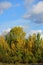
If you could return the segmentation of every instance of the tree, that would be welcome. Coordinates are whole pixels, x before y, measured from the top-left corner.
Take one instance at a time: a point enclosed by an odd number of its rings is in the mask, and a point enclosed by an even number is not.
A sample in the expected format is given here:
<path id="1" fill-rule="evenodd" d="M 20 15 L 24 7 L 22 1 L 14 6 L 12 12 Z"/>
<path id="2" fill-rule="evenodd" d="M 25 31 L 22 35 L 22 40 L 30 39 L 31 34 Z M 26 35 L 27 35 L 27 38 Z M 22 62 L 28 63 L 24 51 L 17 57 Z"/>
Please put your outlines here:
<path id="1" fill-rule="evenodd" d="M 34 42 L 33 49 L 33 53 L 38 63 L 39 61 L 40 63 L 41 57 L 41 40 L 39 32 L 36 37 L 36 40 Z"/>
<path id="2" fill-rule="evenodd" d="M 31 35 L 27 38 L 24 36 L 26 35 L 25 32 L 24 32 L 22 27 L 15 27 L 11 29 L 9 33 L 5 36 L 3 37 L 4 36 L 0 36 L 0 60 L 1 62 L 5 62 L 8 63 L 6 62 L 11 63 L 19 62 L 22 63 L 43 63 L 43 40 L 40 36 L 40 33 L 36 34 L 35 33 Z"/>
<path id="3" fill-rule="evenodd" d="M 29 36 L 28 39 L 28 48 L 30 52 L 32 52 L 34 44 L 34 43 L 36 40 L 36 34 L 34 32 L 34 34 Z"/>
<path id="4" fill-rule="evenodd" d="M 4 62 L 8 60 L 9 59 L 4 59 L 9 56 L 10 52 L 10 50 L 9 46 L 5 40 L 1 35 L 0 38 L 0 61 Z"/>
<path id="5" fill-rule="evenodd" d="M 11 29 L 9 34 L 6 35 L 6 39 L 9 44 L 11 45 L 11 44 L 13 40 L 13 43 L 17 44 L 17 43 L 21 44 L 19 45 L 20 47 L 22 43 L 23 45 L 25 41 L 24 38 L 25 40 L 25 32 L 24 32 L 22 27 L 15 27 Z"/>

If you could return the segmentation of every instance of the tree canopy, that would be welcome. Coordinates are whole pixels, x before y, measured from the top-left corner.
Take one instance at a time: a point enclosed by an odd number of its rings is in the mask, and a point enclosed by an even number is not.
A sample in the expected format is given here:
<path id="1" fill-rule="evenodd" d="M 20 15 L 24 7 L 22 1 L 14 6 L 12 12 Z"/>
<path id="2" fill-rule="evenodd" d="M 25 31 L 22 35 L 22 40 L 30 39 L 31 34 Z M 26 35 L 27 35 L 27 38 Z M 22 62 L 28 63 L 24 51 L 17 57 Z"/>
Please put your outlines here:
<path id="1" fill-rule="evenodd" d="M 39 37 L 42 35 L 40 33 L 36 34 L 35 33 L 29 36 L 27 37 L 29 38 L 24 37 L 26 36 L 26 34 L 23 29 L 22 27 L 15 27 L 11 29 L 10 32 L 3 37 L 4 36 L 0 36 L 0 62 L 11 63 L 19 62 L 20 63 L 43 63 L 43 38 Z"/>

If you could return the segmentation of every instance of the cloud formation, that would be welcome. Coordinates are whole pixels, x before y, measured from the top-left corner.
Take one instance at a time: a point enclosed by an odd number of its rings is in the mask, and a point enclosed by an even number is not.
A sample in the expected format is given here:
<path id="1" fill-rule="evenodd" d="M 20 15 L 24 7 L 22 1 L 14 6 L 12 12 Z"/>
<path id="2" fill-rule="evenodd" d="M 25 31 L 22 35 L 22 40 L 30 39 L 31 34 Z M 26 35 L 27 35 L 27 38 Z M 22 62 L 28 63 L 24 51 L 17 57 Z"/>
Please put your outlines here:
<path id="1" fill-rule="evenodd" d="M 43 38 L 43 30 L 31 30 L 32 35 L 34 33 L 38 34 L 39 32 L 41 34 L 41 38 Z"/>
<path id="2" fill-rule="evenodd" d="M 23 0 L 25 1 L 25 5 L 26 3 L 27 5 L 32 3 L 34 0 Z"/>
<path id="3" fill-rule="evenodd" d="M 8 28 L 8 29 L 2 31 L 2 33 L 0 35 L 5 35 L 9 33 L 11 29 L 12 28 Z"/>
<path id="4" fill-rule="evenodd" d="M 24 3 L 26 7 L 27 9 L 31 3 L 32 4 L 34 0 L 24 0 Z"/>
<path id="5" fill-rule="evenodd" d="M 9 2 L 0 2 L 0 14 L 2 14 L 4 10 L 8 9 L 8 8 L 12 7 L 12 4 Z"/>
<path id="6" fill-rule="evenodd" d="M 10 2 L 4 1 L 6 2 L 0 2 L 0 14 L 2 14 L 4 10 L 6 10 L 12 7 L 17 7 L 21 5 L 19 4 L 18 3 L 14 5 Z"/>
<path id="7" fill-rule="evenodd" d="M 36 15 L 37 14 L 43 13 L 43 1 L 40 1 L 39 3 L 33 6 L 33 11 Z"/>
<path id="8" fill-rule="evenodd" d="M 40 33 L 41 34 L 41 38 L 43 38 L 43 30 L 29 30 L 26 36 L 27 38 L 30 34 L 31 35 L 35 33 L 37 34 Z"/>
<path id="9" fill-rule="evenodd" d="M 23 18 L 28 19 L 29 19 L 34 22 L 37 23 L 43 23 L 43 1 L 39 1 L 35 6 L 34 4 L 30 12 L 26 12 L 23 17 Z"/>

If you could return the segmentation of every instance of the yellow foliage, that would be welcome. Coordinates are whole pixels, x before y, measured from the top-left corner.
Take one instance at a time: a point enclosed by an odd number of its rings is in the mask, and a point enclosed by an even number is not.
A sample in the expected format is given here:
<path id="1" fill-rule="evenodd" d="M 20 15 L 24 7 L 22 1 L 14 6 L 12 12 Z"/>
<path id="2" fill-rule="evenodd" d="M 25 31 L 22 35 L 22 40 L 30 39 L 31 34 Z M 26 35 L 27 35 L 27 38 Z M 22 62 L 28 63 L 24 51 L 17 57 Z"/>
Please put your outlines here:
<path id="1" fill-rule="evenodd" d="M 5 50 L 9 50 L 10 52 L 10 49 L 7 43 L 3 37 L 1 35 L 0 38 L 0 46 Z"/>
<path id="2" fill-rule="evenodd" d="M 14 51 L 15 47 L 15 44 L 13 43 L 11 43 L 11 47 Z"/>
<path id="3" fill-rule="evenodd" d="M 43 40 L 41 40 L 41 45 L 43 49 Z"/>

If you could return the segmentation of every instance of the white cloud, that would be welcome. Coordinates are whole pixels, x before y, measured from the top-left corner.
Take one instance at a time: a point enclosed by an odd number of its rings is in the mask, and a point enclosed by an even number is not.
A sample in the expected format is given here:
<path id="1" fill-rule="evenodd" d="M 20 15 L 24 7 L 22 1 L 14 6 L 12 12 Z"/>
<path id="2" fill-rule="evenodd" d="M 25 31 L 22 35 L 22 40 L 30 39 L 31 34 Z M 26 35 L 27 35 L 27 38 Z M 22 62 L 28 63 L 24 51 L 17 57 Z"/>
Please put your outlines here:
<path id="1" fill-rule="evenodd" d="M 0 2 L 0 14 L 2 14 L 4 10 L 6 10 L 12 7 L 17 7 L 21 5 L 18 3 L 14 5 L 11 3 L 6 1 L 4 2 Z"/>
<path id="2" fill-rule="evenodd" d="M 30 4 L 35 0 L 24 0 L 26 5 Z"/>
<path id="3" fill-rule="evenodd" d="M 5 9 L 11 7 L 13 5 L 9 2 L 1 2 L 0 5 L 0 9 L 3 9 L 1 8 Z"/>
<path id="4" fill-rule="evenodd" d="M 36 5 L 33 6 L 30 12 L 25 13 L 25 16 L 24 14 L 23 18 L 28 19 L 29 19 L 34 22 L 37 23 L 43 23 L 43 1 L 39 1 Z"/>
<path id="5" fill-rule="evenodd" d="M 8 8 L 12 7 L 12 4 L 9 2 L 0 2 L 0 14 L 2 14 L 4 10 L 8 9 Z"/>
<path id="6" fill-rule="evenodd" d="M 32 35 L 34 33 L 38 34 L 39 32 L 41 34 L 41 38 L 43 38 L 43 30 L 31 30 Z"/>
<path id="7" fill-rule="evenodd" d="M 24 4 L 27 9 L 28 9 L 29 5 L 33 3 L 34 0 L 24 0 Z"/>
<path id="8" fill-rule="evenodd" d="M 39 3 L 33 6 L 33 13 L 37 14 L 42 13 L 43 13 L 43 1 L 40 1 Z"/>
<path id="9" fill-rule="evenodd" d="M 43 30 L 29 30 L 26 36 L 27 38 L 30 34 L 31 35 L 34 33 L 38 34 L 39 32 L 41 34 L 41 38 L 43 38 Z"/>
<path id="10" fill-rule="evenodd" d="M 3 31 L 4 32 L 10 32 L 11 29 L 9 28 Z"/>
<path id="11" fill-rule="evenodd" d="M 32 35 L 33 33 L 37 33 L 35 34 L 39 33 L 42 34 L 43 32 L 43 30 L 31 30 Z"/>
<path id="12" fill-rule="evenodd" d="M 2 31 L 1 35 L 5 35 L 10 32 L 11 28 L 9 28 L 7 29 Z"/>

